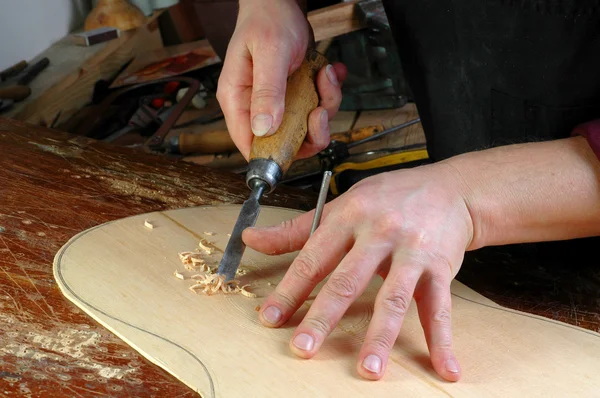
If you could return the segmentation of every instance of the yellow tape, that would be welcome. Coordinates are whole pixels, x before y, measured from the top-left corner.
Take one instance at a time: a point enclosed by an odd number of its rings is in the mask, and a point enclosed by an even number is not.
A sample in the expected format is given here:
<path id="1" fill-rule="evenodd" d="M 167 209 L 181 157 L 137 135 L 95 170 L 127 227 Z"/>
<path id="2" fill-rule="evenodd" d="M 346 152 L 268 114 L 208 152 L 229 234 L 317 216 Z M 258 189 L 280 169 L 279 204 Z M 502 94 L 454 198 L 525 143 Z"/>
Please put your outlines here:
<path id="1" fill-rule="evenodd" d="M 330 183 L 331 192 L 335 195 L 339 194 L 336 181 L 336 175 L 346 170 L 366 170 L 389 166 L 392 165 L 407 163 L 419 160 L 428 159 L 428 153 L 426 149 L 421 150 L 407 151 L 385 156 L 361 163 L 354 163 L 350 162 L 339 165 L 333 169 L 333 176 Z"/>

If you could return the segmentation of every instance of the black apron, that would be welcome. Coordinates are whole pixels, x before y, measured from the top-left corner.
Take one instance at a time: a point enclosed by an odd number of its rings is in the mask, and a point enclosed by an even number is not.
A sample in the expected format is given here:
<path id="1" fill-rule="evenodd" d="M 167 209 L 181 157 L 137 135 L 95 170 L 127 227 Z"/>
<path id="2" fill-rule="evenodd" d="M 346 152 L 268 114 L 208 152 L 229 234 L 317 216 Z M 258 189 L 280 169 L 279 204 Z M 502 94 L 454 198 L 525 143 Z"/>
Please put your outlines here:
<path id="1" fill-rule="evenodd" d="M 384 0 L 387 15 L 395 37 L 406 77 L 422 120 L 431 159 L 437 161 L 465 152 L 511 143 L 546 140 L 567 137 L 574 126 L 579 123 L 600 117 L 600 0 Z"/>

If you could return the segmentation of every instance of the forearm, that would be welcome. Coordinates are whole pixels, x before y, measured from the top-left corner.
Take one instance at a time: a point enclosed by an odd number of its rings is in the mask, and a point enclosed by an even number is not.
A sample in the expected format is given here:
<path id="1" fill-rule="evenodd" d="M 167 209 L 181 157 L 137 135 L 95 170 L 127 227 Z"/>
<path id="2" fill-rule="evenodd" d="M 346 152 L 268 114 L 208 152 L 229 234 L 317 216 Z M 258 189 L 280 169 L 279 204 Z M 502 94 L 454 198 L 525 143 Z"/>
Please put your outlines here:
<path id="1" fill-rule="evenodd" d="M 581 137 L 553 141 L 513 145 L 460 155 L 442 162 L 452 167 L 460 177 L 463 184 L 465 197 L 473 220 L 474 234 L 469 250 L 487 246 L 540 241 L 561 240 L 600 235 L 600 163 L 585 139 Z"/>

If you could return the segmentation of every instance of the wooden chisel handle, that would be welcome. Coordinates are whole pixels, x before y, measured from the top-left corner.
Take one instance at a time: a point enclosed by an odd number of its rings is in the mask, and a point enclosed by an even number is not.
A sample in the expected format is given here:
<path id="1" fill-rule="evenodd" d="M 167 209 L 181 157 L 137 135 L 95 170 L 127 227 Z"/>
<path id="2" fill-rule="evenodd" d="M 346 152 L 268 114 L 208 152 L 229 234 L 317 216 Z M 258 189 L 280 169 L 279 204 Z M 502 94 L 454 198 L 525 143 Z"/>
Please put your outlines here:
<path id="1" fill-rule="evenodd" d="M 284 115 L 280 127 L 273 135 L 266 137 L 254 137 L 251 149 L 250 160 L 259 159 L 266 159 L 273 160 L 281 169 L 282 174 L 286 173 L 306 136 L 308 128 L 308 115 L 319 105 L 319 98 L 314 80 L 319 70 L 327 64 L 327 59 L 314 49 L 309 49 L 302 64 L 287 80 Z"/>
<path id="2" fill-rule="evenodd" d="M 27 86 L 17 85 L 10 87 L 4 88 L 0 88 L 0 99 L 11 99 L 17 102 L 21 101 L 27 98 L 31 93 L 31 88 Z"/>

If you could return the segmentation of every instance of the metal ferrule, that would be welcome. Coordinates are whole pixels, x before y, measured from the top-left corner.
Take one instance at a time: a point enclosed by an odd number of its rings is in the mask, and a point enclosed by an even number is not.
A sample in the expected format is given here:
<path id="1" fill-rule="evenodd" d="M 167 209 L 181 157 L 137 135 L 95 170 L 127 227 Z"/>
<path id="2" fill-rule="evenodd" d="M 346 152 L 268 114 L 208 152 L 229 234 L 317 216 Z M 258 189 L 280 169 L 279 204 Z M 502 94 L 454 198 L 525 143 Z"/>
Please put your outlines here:
<path id="1" fill-rule="evenodd" d="M 246 183 L 251 190 L 255 186 L 255 182 L 252 180 L 260 180 L 267 184 L 267 193 L 271 193 L 283 175 L 282 171 L 278 164 L 274 161 L 268 159 L 261 158 L 257 159 L 254 159 L 249 162 L 248 169 L 246 176 Z"/>

